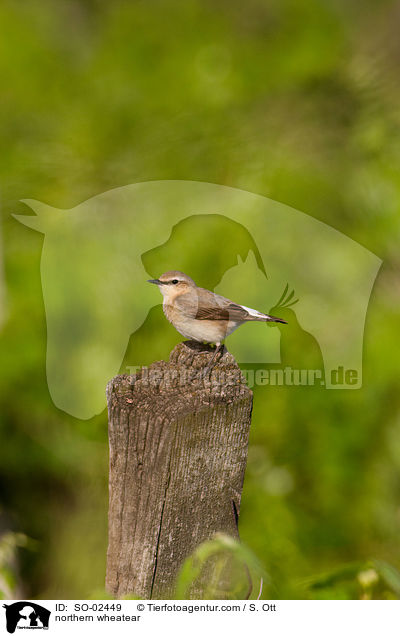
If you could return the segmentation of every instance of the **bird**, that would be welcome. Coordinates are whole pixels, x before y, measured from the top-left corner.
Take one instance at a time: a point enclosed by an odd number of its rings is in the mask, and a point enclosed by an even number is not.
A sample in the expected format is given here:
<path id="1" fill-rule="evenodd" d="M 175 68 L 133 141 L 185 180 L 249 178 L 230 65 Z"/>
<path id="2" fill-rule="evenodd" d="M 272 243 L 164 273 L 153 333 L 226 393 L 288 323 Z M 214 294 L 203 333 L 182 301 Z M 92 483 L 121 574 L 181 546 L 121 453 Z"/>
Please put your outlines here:
<path id="1" fill-rule="evenodd" d="M 213 364 L 218 352 L 223 351 L 223 340 L 243 324 L 251 321 L 287 323 L 284 319 L 275 317 L 236 303 L 218 294 L 198 286 L 191 277 L 178 270 L 172 270 L 164 273 L 157 279 L 148 280 L 148 282 L 157 285 L 163 296 L 163 311 L 166 317 L 179 333 L 185 337 L 198 342 L 205 342 L 217 345 L 209 367 Z"/>

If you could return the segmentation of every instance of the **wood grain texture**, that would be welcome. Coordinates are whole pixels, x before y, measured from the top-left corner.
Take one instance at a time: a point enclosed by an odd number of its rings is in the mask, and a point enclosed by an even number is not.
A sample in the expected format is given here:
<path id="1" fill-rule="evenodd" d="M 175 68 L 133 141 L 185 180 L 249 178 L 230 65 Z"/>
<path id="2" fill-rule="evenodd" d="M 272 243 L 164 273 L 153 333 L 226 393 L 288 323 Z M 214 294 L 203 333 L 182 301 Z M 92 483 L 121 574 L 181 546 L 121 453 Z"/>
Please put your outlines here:
<path id="1" fill-rule="evenodd" d="M 133 376 L 119 375 L 107 385 L 110 457 L 109 494 L 109 539 L 106 583 L 109 593 L 119 598 L 129 594 L 142 598 L 171 598 L 177 573 L 186 557 L 203 541 L 209 539 L 218 531 L 238 538 L 237 523 L 246 462 L 252 405 L 252 395 L 233 356 L 226 351 L 207 377 L 201 377 L 214 352 L 207 345 L 191 342 L 179 343 L 171 353 L 169 362 L 157 362 Z"/>

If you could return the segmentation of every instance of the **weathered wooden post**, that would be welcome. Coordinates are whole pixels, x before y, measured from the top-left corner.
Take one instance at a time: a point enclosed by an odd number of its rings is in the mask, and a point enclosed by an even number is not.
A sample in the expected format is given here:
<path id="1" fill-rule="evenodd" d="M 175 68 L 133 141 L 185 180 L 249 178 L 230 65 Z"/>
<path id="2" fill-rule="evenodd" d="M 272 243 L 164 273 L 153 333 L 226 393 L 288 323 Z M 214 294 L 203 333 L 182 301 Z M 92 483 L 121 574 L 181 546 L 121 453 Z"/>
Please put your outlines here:
<path id="1" fill-rule="evenodd" d="M 109 497 L 109 537 L 106 584 L 108 591 L 118 598 L 129 594 L 144 598 L 171 598 L 176 576 L 185 558 L 203 541 L 209 539 L 218 531 L 238 538 L 237 523 L 246 462 L 252 406 L 252 395 L 233 356 L 227 351 L 208 376 L 202 378 L 201 373 L 210 361 L 213 353 L 207 346 L 192 342 L 177 344 L 171 353 L 169 362 L 157 362 L 133 376 L 121 375 L 114 378 L 107 386 L 110 456 Z"/>

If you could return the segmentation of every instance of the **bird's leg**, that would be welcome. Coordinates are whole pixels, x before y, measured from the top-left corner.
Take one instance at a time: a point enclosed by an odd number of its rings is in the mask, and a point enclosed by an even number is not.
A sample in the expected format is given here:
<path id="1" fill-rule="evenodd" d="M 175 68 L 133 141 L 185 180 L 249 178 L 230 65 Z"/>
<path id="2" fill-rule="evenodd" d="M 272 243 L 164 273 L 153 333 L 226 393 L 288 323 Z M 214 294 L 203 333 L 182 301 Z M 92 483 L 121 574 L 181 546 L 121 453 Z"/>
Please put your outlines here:
<path id="1" fill-rule="evenodd" d="M 216 346 L 214 354 L 208 366 L 212 367 L 214 364 L 216 360 L 218 353 L 222 354 L 221 355 L 220 358 L 222 358 L 224 346 L 224 344 L 220 343 L 216 343 Z"/>

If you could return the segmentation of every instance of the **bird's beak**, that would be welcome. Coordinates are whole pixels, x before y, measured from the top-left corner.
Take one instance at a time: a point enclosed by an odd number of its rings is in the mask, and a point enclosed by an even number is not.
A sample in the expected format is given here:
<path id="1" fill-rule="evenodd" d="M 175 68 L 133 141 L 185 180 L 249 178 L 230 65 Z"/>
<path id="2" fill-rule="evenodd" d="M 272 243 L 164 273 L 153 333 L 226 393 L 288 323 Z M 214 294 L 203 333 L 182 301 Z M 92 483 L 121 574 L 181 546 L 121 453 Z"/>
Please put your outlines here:
<path id="1" fill-rule="evenodd" d="M 162 284 L 160 283 L 162 282 L 158 279 L 151 279 L 146 282 L 152 283 L 158 285 Z"/>

